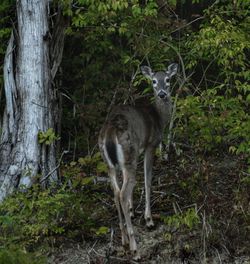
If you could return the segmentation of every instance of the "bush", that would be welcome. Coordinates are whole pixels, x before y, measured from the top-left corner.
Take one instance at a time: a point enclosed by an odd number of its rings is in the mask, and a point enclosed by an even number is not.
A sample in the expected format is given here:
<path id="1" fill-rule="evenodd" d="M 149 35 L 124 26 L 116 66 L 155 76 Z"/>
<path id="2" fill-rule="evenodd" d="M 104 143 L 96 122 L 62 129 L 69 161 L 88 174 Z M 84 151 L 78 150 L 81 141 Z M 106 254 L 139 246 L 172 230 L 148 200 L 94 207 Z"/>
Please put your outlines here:
<path id="1" fill-rule="evenodd" d="M 179 100 L 177 108 L 177 117 L 176 135 L 179 140 L 189 144 L 193 148 L 197 151 L 208 151 L 223 150 L 224 152 L 243 155 L 247 160 L 250 166 L 250 118 L 249 114 L 250 96 L 249 73 L 249 63 L 248 56 L 250 44 L 248 34 L 250 23 L 249 18 L 250 10 L 248 1 L 238 1 L 236 5 L 231 3 L 223 4 L 219 3 L 211 6 L 205 13 L 205 17 L 204 21 L 201 25 L 199 31 L 189 37 L 184 46 L 187 52 L 185 59 L 187 70 L 193 71 L 192 83 L 189 83 L 187 88 L 188 96 Z"/>
<path id="2" fill-rule="evenodd" d="M 35 186 L 31 189 L 25 192 L 18 192 L 5 200 L 0 206 L 0 245 L 4 245 L 8 247 L 17 244 L 29 250 L 33 250 L 42 243 L 50 244 L 56 242 L 56 238 L 63 234 L 66 237 L 74 237 L 91 236 L 95 235 L 98 228 L 98 220 L 103 212 L 103 207 L 98 208 L 97 201 L 102 195 L 95 189 L 99 187 L 93 187 L 94 191 L 90 188 L 90 182 L 86 181 L 79 190 L 68 188 L 66 183 L 62 188 L 56 190 L 52 188 L 47 190 L 42 190 Z"/>
<path id="3" fill-rule="evenodd" d="M 46 261 L 44 257 L 39 257 L 33 254 L 25 252 L 20 249 L 16 248 L 17 249 L 1 249 L 0 252 L 0 263 L 3 264 L 45 264 L 46 262 Z"/>
<path id="4" fill-rule="evenodd" d="M 216 89 L 209 89 L 203 92 L 202 92 L 200 96 L 188 96 L 185 98 L 179 100 L 177 110 L 177 117 L 178 123 L 176 130 L 177 137 L 190 144 L 197 151 L 205 151 L 203 150 L 211 151 L 223 147 L 232 152 L 238 154 L 250 154 L 250 117 L 246 110 L 246 105 L 244 101 L 237 97 L 227 97 L 220 95 L 218 95 Z"/>

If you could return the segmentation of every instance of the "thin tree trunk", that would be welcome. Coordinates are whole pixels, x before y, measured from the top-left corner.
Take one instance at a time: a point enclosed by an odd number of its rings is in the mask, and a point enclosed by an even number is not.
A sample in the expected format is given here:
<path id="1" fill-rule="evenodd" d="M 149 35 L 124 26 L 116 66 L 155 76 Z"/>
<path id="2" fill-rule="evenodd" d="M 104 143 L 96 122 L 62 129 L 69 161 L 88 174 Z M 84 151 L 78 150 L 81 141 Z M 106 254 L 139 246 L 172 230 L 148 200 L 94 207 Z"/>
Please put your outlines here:
<path id="1" fill-rule="evenodd" d="M 61 60 L 63 47 L 64 33 L 63 23 L 59 23 L 62 31 L 52 34 L 53 39 L 50 38 L 48 19 L 49 6 L 49 0 L 18 0 L 17 5 L 18 36 L 11 35 L 5 58 L 4 67 L 4 82 L 6 101 L 6 108 L 4 113 L 0 149 L 0 200 L 2 200 L 16 188 L 22 186 L 28 188 L 36 181 L 38 176 L 45 178 L 47 182 L 54 182 L 58 179 L 56 167 L 56 149 L 55 142 L 49 145 L 39 144 L 38 139 L 38 135 L 39 131 L 45 132 L 50 128 L 56 130 L 57 95 L 52 83 Z M 50 53 L 49 44 L 53 47 Z M 55 47 L 58 49 L 55 54 Z M 63 17 L 60 15 L 59 20 Z"/>

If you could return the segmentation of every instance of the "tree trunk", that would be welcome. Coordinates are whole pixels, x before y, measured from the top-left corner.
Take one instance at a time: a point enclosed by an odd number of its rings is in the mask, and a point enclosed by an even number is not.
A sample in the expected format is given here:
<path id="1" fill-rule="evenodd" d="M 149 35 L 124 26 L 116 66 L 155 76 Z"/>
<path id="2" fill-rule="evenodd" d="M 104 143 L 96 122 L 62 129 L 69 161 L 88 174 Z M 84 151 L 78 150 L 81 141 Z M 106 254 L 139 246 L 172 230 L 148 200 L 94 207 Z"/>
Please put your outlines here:
<path id="1" fill-rule="evenodd" d="M 64 31 L 62 20 L 55 24 L 62 30 L 60 31 L 54 29 L 55 34 L 50 34 L 48 21 L 49 11 L 49 0 L 19 0 L 17 3 L 17 19 L 18 23 L 17 34 L 12 33 L 6 53 L 4 65 L 4 82 L 6 101 L 6 106 L 3 118 L 0 152 L 0 200 L 2 200 L 16 188 L 22 186 L 26 188 L 30 187 L 38 178 L 42 179 L 43 183 L 54 182 L 58 180 L 56 165 L 56 142 L 52 142 L 50 145 L 38 144 L 38 132 L 46 132 L 50 127 L 56 132 L 57 95 L 52 83 L 54 77 L 61 60 L 63 47 Z M 59 21 L 62 17 L 61 14 L 59 9 L 58 15 Z"/>

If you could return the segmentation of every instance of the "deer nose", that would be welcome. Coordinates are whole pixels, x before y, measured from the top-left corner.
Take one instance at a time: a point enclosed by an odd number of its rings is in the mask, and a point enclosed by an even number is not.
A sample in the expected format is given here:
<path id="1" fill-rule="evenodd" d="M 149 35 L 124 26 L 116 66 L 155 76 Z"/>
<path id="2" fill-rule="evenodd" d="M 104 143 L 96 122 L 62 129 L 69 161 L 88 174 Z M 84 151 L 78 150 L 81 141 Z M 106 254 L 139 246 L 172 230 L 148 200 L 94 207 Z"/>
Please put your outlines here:
<path id="1" fill-rule="evenodd" d="M 164 99 L 167 95 L 167 93 L 165 91 L 161 90 L 160 90 L 158 94 L 158 96 L 162 99 Z"/>

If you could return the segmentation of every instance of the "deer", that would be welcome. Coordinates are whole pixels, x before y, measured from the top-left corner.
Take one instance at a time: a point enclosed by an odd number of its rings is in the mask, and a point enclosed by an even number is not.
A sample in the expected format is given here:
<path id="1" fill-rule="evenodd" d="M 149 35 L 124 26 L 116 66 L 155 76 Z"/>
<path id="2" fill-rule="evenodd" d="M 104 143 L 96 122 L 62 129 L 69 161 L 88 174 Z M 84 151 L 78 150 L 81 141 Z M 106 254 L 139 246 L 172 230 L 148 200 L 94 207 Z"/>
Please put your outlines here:
<path id="1" fill-rule="evenodd" d="M 129 247 L 134 260 L 139 261 L 141 257 L 137 247 L 134 230 L 131 219 L 134 217 L 133 200 L 133 192 L 136 182 L 136 172 L 138 160 L 141 153 L 144 152 L 144 170 L 145 192 L 145 212 L 144 216 L 147 228 L 151 228 L 155 225 L 152 218 L 150 202 L 152 175 L 153 160 L 156 149 L 162 141 L 163 134 L 165 126 L 169 123 L 171 116 L 172 108 L 170 88 L 170 80 L 177 72 L 178 68 L 178 64 L 172 62 L 165 71 L 154 72 L 149 66 L 140 66 L 141 72 L 146 78 L 151 80 L 152 86 L 154 93 L 154 103 L 145 105 L 127 105 L 127 104 L 115 106 L 110 112 L 100 131 L 98 142 L 101 154 L 108 167 L 108 173 L 114 194 L 114 201 L 117 209 L 119 221 L 119 225 L 121 232 L 122 244 L 124 248 Z"/>

